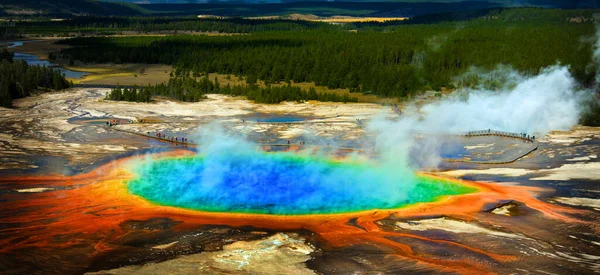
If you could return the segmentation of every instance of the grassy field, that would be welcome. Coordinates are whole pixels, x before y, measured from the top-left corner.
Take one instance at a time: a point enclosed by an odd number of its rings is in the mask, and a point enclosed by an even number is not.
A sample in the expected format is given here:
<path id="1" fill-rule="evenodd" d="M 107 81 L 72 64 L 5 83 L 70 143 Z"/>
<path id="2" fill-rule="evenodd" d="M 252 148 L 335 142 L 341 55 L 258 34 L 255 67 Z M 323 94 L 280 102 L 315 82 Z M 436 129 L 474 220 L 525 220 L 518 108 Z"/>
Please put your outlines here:
<path id="1" fill-rule="evenodd" d="M 169 81 L 171 71 L 173 70 L 172 66 L 151 64 L 121 64 L 119 65 L 105 64 L 65 66 L 68 70 L 89 72 L 93 73 L 81 79 L 71 79 L 76 84 L 83 84 L 104 86 L 105 85 L 118 85 L 129 86 L 136 85 L 140 86 L 147 85 L 155 85 Z M 318 93 L 325 92 L 334 93 L 338 95 L 349 95 L 357 98 L 361 102 L 386 103 L 398 103 L 400 100 L 393 98 L 382 98 L 375 95 L 366 95 L 359 93 L 350 93 L 348 89 L 330 89 L 324 86 L 318 86 L 310 82 L 296 83 L 291 82 L 291 85 L 307 90 L 313 86 Z M 245 78 L 231 75 L 211 73 L 208 76 L 210 80 L 217 79 L 221 86 L 230 85 L 232 86 L 245 84 Z M 280 81 L 280 83 L 272 84 L 270 86 L 283 86 L 288 84 Z M 259 80 L 256 84 L 262 87 L 266 87 L 265 82 Z M 145 73 L 140 73 L 143 68 Z"/>
<path id="2" fill-rule="evenodd" d="M 105 85 L 118 85 L 129 86 L 136 85 L 140 86 L 152 84 L 153 85 L 163 83 L 169 80 L 169 75 L 173 68 L 167 65 L 125 64 L 121 65 L 99 64 L 94 65 L 66 67 L 71 70 L 91 72 L 92 74 L 87 76 L 82 79 L 73 79 L 74 84 L 83 84 L 104 86 Z M 318 86 L 310 82 L 296 83 L 291 82 L 291 85 L 307 90 L 313 86 L 318 93 L 325 92 L 334 93 L 338 95 L 348 95 L 357 98 L 360 102 L 383 103 L 399 103 L 399 100 L 395 98 L 382 98 L 375 95 L 366 95 L 359 93 L 350 93 L 348 89 L 332 89 L 322 86 Z M 245 84 L 245 78 L 229 75 L 210 73 L 208 76 L 210 80 L 217 79 L 221 86 L 230 85 L 232 86 Z M 283 86 L 288 84 L 281 81 L 281 83 L 271 84 L 271 86 Z M 267 87 L 263 81 L 257 81 L 257 85 L 263 87 Z M 142 74 L 139 72 L 142 68 L 146 71 Z"/>
<path id="3" fill-rule="evenodd" d="M 270 16 L 252 17 L 248 17 L 248 19 L 263 20 L 289 20 L 312 21 L 316 22 L 337 23 L 352 23 L 375 22 L 380 22 L 378 23 L 393 21 L 397 21 L 408 20 L 408 17 L 369 17 L 347 16 L 331 16 L 325 17 L 319 16 L 312 14 L 300 14 L 296 13 L 280 16 Z"/>
<path id="4" fill-rule="evenodd" d="M 319 86 L 312 82 L 307 82 L 297 83 L 291 82 L 291 85 L 307 90 L 313 86 L 318 93 L 326 92 L 333 93 L 339 95 L 348 95 L 352 97 L 357 98 L 359 102 L 380 103 L 399 103 L 400 101 L 396 98 L 385 98 L 379 97 L 375 95 L 367 95 L 359 93 L 350 93 L 349 89 L 331 89 L 327 87 L 323 86 Z M 242 85 L 246 83 L 245 78 L 236 76 L 213 73 L 209 73 L 209 79 L 213 81 L 216 77 L 221 86 L 227 85 L 228 84 L 232 86 L 237 85 Z M 279 82 L 281 83 L 271 84 L 271 86 L 283 86 L 288 84 L 284 82 Z M 264 81 L 258 80 L 257 85 L 264 87 L 266 86 Z"/>
<path id="5" fill-rule="evenodd" d="M 92 65 L 81 64 L 83 65 L 71 66 L 65 66 L 67 69 L 75 71 L 89 72 L 93 74 L 88 75 L 81 79 L 73 79 L 72 81 L 76 84 L 109 85 L 137 85 L 139 86 L 151 84 L 159 84 L 168 81 L 172 67 L 167 65 L 147 64 L 96 64 Z"/>
<path id="6" fill-rule="evenodd" d="M 158 84 L 168 81 L 172 67 L 165 65 L 123 64 L 85 64 L 78 62 L 72 65 L 67 64 L 70 62 L 63 60 L 57 60 L 53 62 L 73 71 L 87 72 L 92 73 L 81 79 L 68 79 L 78 84 L 113 85 L 139 85 Z M 68 45 L 60 44 L 55 44 L 56 41 L 63 38 L 51 37 L 47 38 L 39 38 L 23 39 L 28 42 L 21 46 L 9 49 L 11 51 L 35 55 L 42 60 L 49 60 L 49 54 L 64 48 L 68 47 Z M 144 68 L 144 74 L 140 73 Z"/>
<path id="7" fill-rule="evenodd" d="M 393 21 L 401 21 L 409 19 L 410 18 L 404 17 L 332 17 L 328 18 L 325 18 L 313 20 L 315 21 L 331 23 L 351 23 L 372 22 L 380 22 L 378 23 Z"/>

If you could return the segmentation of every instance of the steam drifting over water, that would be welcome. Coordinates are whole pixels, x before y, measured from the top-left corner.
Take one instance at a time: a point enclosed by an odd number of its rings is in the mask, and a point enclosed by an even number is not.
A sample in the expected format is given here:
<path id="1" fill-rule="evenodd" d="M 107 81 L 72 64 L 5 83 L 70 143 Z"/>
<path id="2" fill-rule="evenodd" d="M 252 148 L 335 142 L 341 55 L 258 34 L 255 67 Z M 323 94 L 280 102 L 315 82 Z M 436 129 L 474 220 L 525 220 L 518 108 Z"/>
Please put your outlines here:
<path id="1" fill-rule="evenodd" d="M 326 214 L 352 212 L 375 209 L 388 209 L 400 207 L 407 204 L 432 201 L 441 196 L 473 192 L 474 189 L 447 181 L 423 176 L 416 176 L 405 164 L 352 159 L 340 161 L 333 159 L 329 156 L 288 153 L 268 153 L 260 151 L 249 142 L 238 136 L 227 134 L 217 125 L 212 125 L 202 131 L 199 138 L 202 144 L 199 155 L 184 158 L 148 159 L 140 163 L 133 169 L 137 177 L 127 183 L 130 193 L 141 196 L 155 203 L 211 212 L 231 212 L 290 215 L 305 214 Z"/>
<path id="2" fill-rule="evenodd" d="M 583 110 L 582 106 L 590 92 L 578 89 L 578 84 L 569 72 L 568 67 L 554 66 L 541 70 L 539 75 L 525 76 L 507 67 L 499 67 L 500 74 L 507 81 L 497 90 L 479 89 L 462 89 L 453 93 L 448 97 L 419 107 L 409 106 L 404 115 L 397 119 L 391 119 L 381 116 L 371 121 L 366 130 L 374 135 L 374 140 L 378 154 L 382 156 L 385 163 L 393 163 L 398 166 L 418 169 L 436 167 L 441 160 L 440 153 L 441 140 L 432 138 L 416 142 L 415 137 L 420 134 L 434 136 L 442 134 L 457 134 L 469 131 L 490 129 L 518 133 L 526 133 L 540 136 L 552 130 L 567 130 L 577 124 Z"/>
<path id="3" fill-rule="evenodd" d="M 419 119 L 414 124 L 414 130 L 422 132 L 433 132 L 452 133 L 476 130 L 491 129 L 520 133 L 537 133 L 544 134 L 552 130 L 566 130 L 577 124 L 582 111 L 581 106 L 587 94 L 585 91 L 579 90 L 577 82 L 570 74 L 567 67 L 561 66 L 554 66 L 542 70 L 539 75 L 528 77 L 514 73 L 510 80 L 514 83 L 495 91 L 480 89 L 469 89 L 459 90 L 449 98 L 423 106 L 420 110 Z"/>
<path id="4" fill-rule="evenodd" d="M 367 125 L 366 130 L 376 148 L 377 160 L 351 159 L 344 162 L 336 162 L 326 155 L 299 155 L 295 153 L 282 153 L 272 154 L 259 151 L 256 145 L 241 136 L 226 132 L 216 123 L 203 128 L 195 139 L 200 144 L 198 156 L 184 159 L 153 160 L 149 158 L 136 167 L 137 178 L 128 184 L 129 191 L 157 203 L 206 211 L 284 214 L 340 213 L 374 209 L 389 209 L 412 203 L 436 200 L 439 196 L 467 193 L 473 191 L 456 184 L 436 182 L 415 175 L 415 170 L 424 167 L 434 167 L 440 162 L 440 140 L 417 141 L 416 135 L 424 133 L 441 134 L 487 129 L 533 134 L 542 134 L 552 130 L 568 129 L 578 122 L 586 93 L 578 89 L 576 81 L 570 74 L 567 67 L 553 66 L 542 70 L 540 74 L 528 77 L 512 72 L 510 79 L 513 83 L 495 91 L 483 89 L 466 89 L 455 92 L 453 96 L 407 111 L 405 115 L 392 119 L 383 116 L 372 119 Z"/>

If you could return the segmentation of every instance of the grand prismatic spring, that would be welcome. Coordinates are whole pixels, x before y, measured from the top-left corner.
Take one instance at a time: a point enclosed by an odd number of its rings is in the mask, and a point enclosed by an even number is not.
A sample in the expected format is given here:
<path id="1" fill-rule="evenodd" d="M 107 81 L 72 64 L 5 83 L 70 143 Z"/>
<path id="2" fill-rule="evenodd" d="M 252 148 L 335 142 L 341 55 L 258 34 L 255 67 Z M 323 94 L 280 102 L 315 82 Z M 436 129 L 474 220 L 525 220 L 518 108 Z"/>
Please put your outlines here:
<path id="1" fill-rule="evenodd" d="M 378 209 L 392 209 L 416 203 L 434 201 L 442 196 L 469 193 L 476 189 L 425 176 L 416 176 L 411 174 L 397 175 L 376 165 L 367 163 L 352 163 L 295 155 L 288 153 L 251 153 L 242 155 L 231 155 L 225 154 L 218 156 L 170 158 L 153 161 L 143 161 L 133 168 L 135 178 L 127 182 L 128 191 L 154 203 L 202 211 L 257 214 L 292 215 L 323 214 L 337 214 Z"/>
<path id="2" fill-rule="evenodd" d="M 541 188 L 512 186 L 508 187 L 458 180 L 426 174 L 396 173 L 387 171 L 375 161 L 349 158 L 315 156 L 293 152 L 273 153 L 258 151 L 236 154 L 206 155 L 184 150 L 149 154 L 120 159 L 106 164 L 88 173 L 72 176 L 36 176 L 5 179 L 21 187 L 51 188 L 51 191 L 32 194 L 27 202 L 17 201 L 6 203 L 4 209 L 8 211 L 35 209 L 17 217 L 3 218 L 8 226 L 3 230 L 2 253 L 41 250 L 59 255 L 64 248 L 80 255 L 67 257 L 104 257 L 119 252 L 138 229 L 125 224 L 167 218 L 176 222 L 169 231 L 184 232 L 207 225 L 219 225 L 291 231 L 304 229 L 316 233 L 319 239 L 333 247 L 353 247 L 359 244 L 370 244 L 379 247 L 399 260 L 410 259 L 427 268 L 463 273 L 477 269 L 482 273 L 494 273 L 487 264 L 472 259 L 473 255 L 504 263 L 516 261 L 517 257 L 430 236 L 384 230 L 387 226 L 378 222 L 391 215 L 403 219 L 445 215 L 465 218 L 472 217 L 488 205 L 503 201 L 517 200 L 544 214 L 547 218 L 577 224 L 588 224 L 564 214 L 576 214 L 581 211 L 552 205 L 537 200 L 531 195 L 547 192 Z M 469 256 L 447 259 L 414 251 L 408 244 L 391 241 L 395 238 L 417 240 L 464 251 Z M 157 230 L 150 224 L 139 229 Z"/>

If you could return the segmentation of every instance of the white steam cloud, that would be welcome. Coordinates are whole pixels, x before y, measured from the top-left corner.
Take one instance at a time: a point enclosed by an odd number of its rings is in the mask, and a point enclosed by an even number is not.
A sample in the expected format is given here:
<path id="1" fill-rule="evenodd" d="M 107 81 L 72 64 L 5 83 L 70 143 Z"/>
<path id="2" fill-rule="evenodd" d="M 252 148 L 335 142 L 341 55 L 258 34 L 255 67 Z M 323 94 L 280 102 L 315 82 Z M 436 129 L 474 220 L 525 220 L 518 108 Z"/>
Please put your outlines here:
<path id="1" fill-rule="evenodd" d="M 567 67 L 555 66 L 545 69 L 538 75 L 531 77 L 519 77 L 519 82 L 516 86 L 495 91 L 476 89 L 471 89 L 459 91 L 451 98 L 423 106 L 420 110 L 422 117 L 415 126 L 416 130 L 427 132 L 461 132 L 473 130 L 493 129 L 497 130 L 521 133 L 540 133 L 544 134 L 551 130 L 566 130 L 575 125 L 580 117 L 581 111 L 579 107 L 584 99 L 585 93 L 577 89 L 577 82 L 570 74 Z"/>
<path id="2" fill-rule="evenodd" d="M 375 147 L 385 162 L 396 163 L 398 167 L 410 167 L 414 169 L 421 169 L 425 167 L 436 167 L 441 159 L 440 152 L 441 140 L 433 138 L 417 141 L 416 137 L 423 134 L 430 136 L 441 138 L 443 134 L 457 134 L 471 131 L 488 129 L 518 133 L 534 134 L 540 136 L 552 130 L 567 130 L 577 124 L 582 111 L 582 105 L 589 93 L 578 88 L 578 84 L 569 72 L 568 67 L 560 66 L 553 66 L 543 69 L 538 75 L 526 77 L 514 71 L 500 74 L 508 81 L 497 90 L 488 90 L 483 88 L 458 90 L 449 97 L 419 107 L 408 107 L 404 115 L 397 119 L 392 119 L 381 117 L 372 120 L 367 127 L 368 132 L 374 134 Z"/>

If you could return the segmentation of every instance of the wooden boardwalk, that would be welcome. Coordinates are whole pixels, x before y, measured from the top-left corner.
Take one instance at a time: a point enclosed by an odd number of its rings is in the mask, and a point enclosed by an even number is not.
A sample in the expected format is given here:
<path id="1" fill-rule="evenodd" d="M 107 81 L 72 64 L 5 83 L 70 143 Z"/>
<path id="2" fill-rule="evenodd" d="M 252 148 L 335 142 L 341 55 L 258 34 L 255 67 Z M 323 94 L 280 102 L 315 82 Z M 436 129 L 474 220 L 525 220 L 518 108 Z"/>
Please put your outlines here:
<path id="1" fill-rule="evenodd" d="M 523 157 L 538 149 L 538 141 L 528 136 L 524 136 L 520 134 L 507 132 L 488 130 L 484 130 L 480 131 L 473 131 L 453 136 L 473 137 L 482 136 L 495 136 L 519 139 L 532 144 L 529 148 L 521 153 L 501 160 L 471 160 L 461 159 L 443 158 L 442 160 L 446 162 L 456 162 L 478 164 L 505 164 L 514 162 Z M 164 142 L 168 142 L 177 145 L 181 145 L 185 147 L 198 147 L 199 145 L 192 142 L 174 141 L 174 140 L 144 133 L 117 128 L 118 124 L 111 126 L 107 126 L 108 129 L 116 131 L 140 136 L 153 139 Z M 363 151 L 367 148 L 349 147 L 343 147 L 316 145 L 309 145 L 289 143 L 275 144 L 262 143 L 257 146 L 260 147 L 286 147 L 309 148 L 328 148 L 343 151 Z"/>
<path id="2" fill-rule="evenodd" d="M 187 146 L 196 147 L 198 146 L 196 143 L 179 141 L 175 141 L 170 139 L 164 138 L 159 138 L 158 136 L 150 135 L 143 133 L 122 129 L 121 129 L 115 127 L 119 124 L 107 127 L 110 130 L 126 133 L 140 136 L 153 139 L 164 142 L 172 143 L 178 145 L 182 145 Z"/>
<path id="3" fill-rule="evenodd" d="M 518 139 L 532 144 L 528 149 L 517 155 L 500 160 L 470 160 L 456 159 L 444 158 L 443 160 L 446 162 L 457 162 L 477 164 L 505 164 L 514 162 L 521 158 L 526 156 L 532 152 L 538 149 L 538 143 L 536 139 L 529 136 L 516 133 L 507 132 L 490 130 L 484 130 L 480 131 L 470 131 L 461 135 L 465 137 L 490 136 L 495 136 Z"/>

